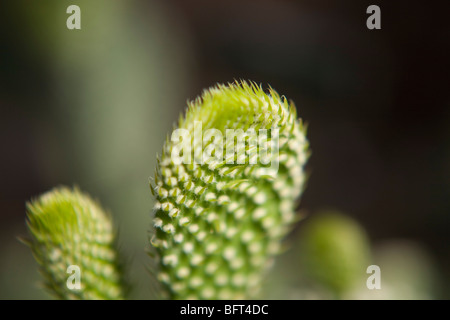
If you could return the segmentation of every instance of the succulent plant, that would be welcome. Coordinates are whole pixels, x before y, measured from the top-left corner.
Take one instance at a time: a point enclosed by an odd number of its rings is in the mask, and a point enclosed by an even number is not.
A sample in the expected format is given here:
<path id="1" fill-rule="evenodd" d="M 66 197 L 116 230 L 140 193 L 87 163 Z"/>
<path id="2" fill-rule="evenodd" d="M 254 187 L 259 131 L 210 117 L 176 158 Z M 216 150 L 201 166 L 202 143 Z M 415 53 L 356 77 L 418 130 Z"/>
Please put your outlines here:
<path id="1" fill-rule="evenodd" d="M 242 81 L 226 85 L 219 85 L 204 91 L 203 95 L 190 104 L 185 116 L 180 118 L 178 126 L 166 142 L 157 166 L 152 193 L 156 197 L 150 250 L 155 258 L 157 278 L 166 297 L 172 299 L 234 299 L 255 297 L 264 277 L 280 247 L 282 238 L 289 232 L 297 218 L 295 213 L 296 203 L 304 187 L 305 176 L 303 168 L 309 156 L 305 127 L 297 117 L 295 106 L 270 88 L 266 94 L 257 84 Z M 125 299 L 126 287 L 115 240 L 115 234 L 110 216 L 85 193 L 63 187 L 54 189 L 27 204 L 27 221 L 31 239 L 26 241 L 40 265 L 46 287 L 60 299 Z M 78 268 L 81 278 L 78 289 L 70 285 L 70 273 L 73 267 Z"/>
<path id="2" fill-rule="evenodd" d="M 35 258 L 40 266 L 40 270 L 45 280 L 44 285 L 52 294 L 61 299 L 124 299 L 126 291 L 126 287 L 116 246 L 114 229 L 109 215 L 94 201 L 88 195 L 83 193 L 76 188 L 72 190 L 65 187 L 61 187 L 50 191 L 27 203 L 27 225 L 32 237 L 24 242 L 30 246 Z M 79 272 L 79 288 L 71 278 L 71 273 Z"/>
<path id="3" fill-rule="evenodd" d="M 301 238 L 299 240 L 298 251 L 298 255 L 303 261 L 301 268 L 307 278 L 326 289 L 337 298 L 345 298 L 347 294 L 358 286 L 367 289 L 365 286 L 367 276 L 366 269 L 370 264 L 370 243 L 367 234 L 363 227 L 350 217 L 335 210 L 325 210 L 314 216 L 309 220 L 305 221 L 303 225 Z"/>
<path id="4" fill-rule="evenodd" d="M 270 88 L 266 94 L 260 86 L 242 81 L 226 85 L 218 85 L 204 91 L 203 95 L 190 103 L 185 116 L 180 118 L 178 126 L 167 140 L 158 164 L 152 191 L 156 198 L 154 210 L 154 232 L 150 243 L 158 259 L 158 278 L 170 299 L 234 299 L 255 297 L 274 256 L 279 250 L 281 241 L 296 220 L 295 207 L 304 185 L 305 175 L 303 169 L 309 154 L 304 124 L 297 118 L 295 105 Z"/>

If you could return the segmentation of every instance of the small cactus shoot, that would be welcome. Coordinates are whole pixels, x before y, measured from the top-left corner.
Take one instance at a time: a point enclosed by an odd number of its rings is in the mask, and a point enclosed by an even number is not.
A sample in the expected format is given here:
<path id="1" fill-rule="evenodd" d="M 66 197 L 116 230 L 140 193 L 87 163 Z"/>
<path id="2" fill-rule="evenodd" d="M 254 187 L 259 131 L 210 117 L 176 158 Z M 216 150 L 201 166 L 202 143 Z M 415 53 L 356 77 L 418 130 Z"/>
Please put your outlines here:
<path id="1" fill-rule="evenodd" d="M 44 285 L 52 294 L 61 299 L 124 299 L 124 283 L 115 244 L 115 234 L 110 217 L 100 206 L 87 195 L 76 189 L 72 190 L 65 187 L 57 188 L 42 195 L 35 200 L 27 203 L 27 224 L 32 238 L 25 241 L 31 248 L 35 258 L 40 266 L 40 270 L 45 280 Z M 71 273 L 79 272 L 78 279 L 71 280 Z M 79 282 L 77 287 L 75 281 Z"/>

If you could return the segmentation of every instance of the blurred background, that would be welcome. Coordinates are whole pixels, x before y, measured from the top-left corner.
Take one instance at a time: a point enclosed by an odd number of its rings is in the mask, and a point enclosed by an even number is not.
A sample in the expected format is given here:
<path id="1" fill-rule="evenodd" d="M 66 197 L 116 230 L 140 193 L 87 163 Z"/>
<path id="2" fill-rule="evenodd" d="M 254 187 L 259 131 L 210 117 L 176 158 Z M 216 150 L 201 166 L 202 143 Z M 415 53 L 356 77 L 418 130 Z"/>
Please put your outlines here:
<path id="1" fill-rule="evenodd" d="M 278 259 L 267 285 L 267 297 L 277 299 L 356 298 L 413 299 L 450 298 L 450 100 L 449 43 L 450 35 L 444 1 L 425 6 L 420 1 L 394 1 L 261 0 L 193 1 L 180 0 L 150 1 L 30 1 L 19 0 L 0 2 L 0 299 L 44 299 L 50 297 L 38 287 L 39 275 L 30 250 L 17 241 L 16 236 L 26 235 L 24 202 L 58 185 L 77 185 L 101 201 L 112 213 L 119 228 L 121 247 L 132 263 L 129 273 L 135 286 L 132 298 L 152 298 L 150 279 L 146 270 L 149 260 L 145 252 L 151 218 L 152 198 L 148 184 L 154 173 L 156 155 L 189 99 L 193 99 L 205 88 L 220 82 L 247 79 L 272 87 L 295 102 L 300 116 L 308 123 L 308 135 L 313 153 L 308 164 L 310 178 L 299 209 L 305 217 L 287 240 L 287 251 Z M 382 289 L 373 291 L 366 289 L 366 267 L 371 264 L 380 265 Z M 81 30 L 68 30 L 66 7 L 75 3 L 81 7 Z M 366 9 L 372 3 L 381 7 L 381 30 L 368 30 Z M 321 273 L 308 273 L 312 265 L 322 265 Z M 353 253 L 340 249 L 352 246 Z M 357 274 L 362 280 L 348 280 Z"/>

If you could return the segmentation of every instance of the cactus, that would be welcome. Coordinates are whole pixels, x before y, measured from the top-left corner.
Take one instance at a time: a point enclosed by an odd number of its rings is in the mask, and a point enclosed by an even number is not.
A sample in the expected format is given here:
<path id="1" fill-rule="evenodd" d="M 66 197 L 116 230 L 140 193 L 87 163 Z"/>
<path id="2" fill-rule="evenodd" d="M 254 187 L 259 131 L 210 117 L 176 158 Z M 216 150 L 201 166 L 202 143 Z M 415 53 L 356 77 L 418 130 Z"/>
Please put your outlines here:
<path id="1" fill-rule="evenodd" d="M 345 299 L 346 295 L 357 287 L 365 287 L 365 281 L 367 276 L 366 271 L 367 266 L 370 265 L 370 245 L 368 236 L 362 226 L 348 216 L 334 210 L 325 210 L 304 223 L 302 230 L 302 235 L 298 247 L 298 252 L 303 261 L 301 270 L 302 269 L 308 279 L 328 290 L 333 294 L 334 298 L 340 298 Z"/>
<path id="2" fill-rule="evenodd" d="M 180 118 L 178 127 L 166 142 L 156 170 L 154 185 L 150 187 L 157 200 L 154 209 L 154 229 L 150 244 L 158 260 L 157 276 L 169 298 L 174 299 L 234 299 L 255 297 L 274 256 L 279 250 L 282 238 L 290 229 L 296 219 L 295 204 L 302 191 L 305 178 L 303 168 L 309 155 L 305 126 L 297 119 L 295 106 L 270 88 L 267 95 L 256 83 L 237 82 L 229 85 L 218 85 L 205 91 L 201 97 L 190 103 L 185 117 Z M 236 135 L 237 145 L 234 138 L 227 140 L 229 132 Z M 270 149 L 270 156 L 263 158 L 260 154 L 268 154 Z M 261 142 L 266 138 L 267 145 Z M 251 134 L 257 131 L 257 136 Z"/>
<path id="3" fill-rule="evenodd" d="M 303 169 L 309 155 L 304 125 L 296 116 L 295 106 L 270 88 L 267 94 L 256 83 L 238 82 L 228 85 L 218 85 L 205 91 L 201 97 L 190 103 L 185 117 L 181 117 L 178 126 L 164 146 L 151 190 L 156 198 L 150 249 L 156 259 L 156 272 L 162 291 L 169 299 L 234 299 L 255 297 L 274 256 L 279 252 L 282 238 L 288 233 L 296 220 L 295 205 L 303 189 L 305 177 Z M 86 194 L 63 187 L 55 189 L 27 204 L 27 223 L 32 238 L 26 241 L 40 265 L 46 287 L 60 299 L 125 299 L 126 288 L 117 250 L 111 217 Z M 81 269 L 81 288 L 69 288 L 68 271 L 73 265 Z"/>
<path id="4" fill-rule="evenodd" d="M 31 239 L 23 241 L 31 247 L 35 258 L 40 265 L 40 270 L 45 280 L 44 286 L 53 294 L 60 299 L 124 299 L 126 291 L 126 287 L 115 243 L 115 234 L 110 216 L 95 202 L 87 195 L 81 192 L 76 188 L 72 190 L 62 186 L 46 193 L 37 199 L 27 203 L 27 225 L 31 235 Z M 79 268 L 79 288 L 70 285 L 70 277 L 73 267 Z"/>

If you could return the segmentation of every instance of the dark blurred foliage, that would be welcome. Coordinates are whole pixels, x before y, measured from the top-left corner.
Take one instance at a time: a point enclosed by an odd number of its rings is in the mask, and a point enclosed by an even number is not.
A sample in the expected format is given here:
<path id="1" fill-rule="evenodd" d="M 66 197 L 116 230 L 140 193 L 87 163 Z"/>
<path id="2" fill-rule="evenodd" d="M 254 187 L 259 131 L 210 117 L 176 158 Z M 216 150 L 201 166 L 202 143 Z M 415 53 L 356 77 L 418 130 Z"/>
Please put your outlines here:
<path id="1" fill-rule="evenodd" d="M 313 153 L 308 166 L 311 175 L 300 206 L 307 215 L 328 206 L 347 213 L 363 225 L 373 242 L 396 238 L 405 238 L 421 244 L 436 261 L 446 284 L 450 278 L 450 58 L 450 33 L 445 2 L 393 1 L 331 1 L 245 0 L 207 1 L 166 0 L 156 2 L 164 15 L 152 13 L 153 7 L 142 1 L 129 2 L 141 14 L 133 21 L 149 35 L 147 42 L 152 43 L 154 30 L 139 19 L 162 20 L 161 37 L 173 37 L 153 45 L 166 48 L 158 55 L 167 59 L 154 77 L 154 83 L 163 82 L 157 92 L 169 98 L 177 91 L 161 123 L 158 112 L 148 119 L 148 126 L 170 125 L 151 143 L 151 156 L 159 152 L 164 136 L 185 106 L 185 98 L 194 99 L 205 87 L 238 79 L 249 79 L 272 87 L 295 102 L 300 115 L 308 124 L 308 135 Z M 55 45 L 52 30 L 65 27 L 66 13 L 62 11 L 59 24 L 46 19 L 48 34 L 40 34 L 41 30 L 33 24 L 33 13 L 42 14 L 35 3 L 32 11 L 24 2 L 3 1 L 0 7 L 0 143 L 1 148 L 0 219 L 0 249 L 14 240 L 11 231 L 24 232 L 24 204 L 26 200 L 49 189 L 54 185 L 80 183 L 77 177 L 63 172 L 77 172 L 76 155 L 71 155 L 71 144 L 58 138 L 58 131 L 72 120 L 55 115 L 52 108 L 60 99 L 57 92 L 74 87 L 58 87 L 51 53 Z M 371 3 L 381 6 L 382 30 L 367 30 L 366 25 L 366 9 Z M 50 146 L 37 139 L 39 130 L 48 130 L 46 136 L 56 140 Z M 52 153 L 55 159 L 50 168 L 42 164 L 42 153 Z M 143 226 L 150 224 L 148 212 L 135 213 Z M 142 175 L 143 186 L 153 171 L 153 162 Z M 105 191 L 100 195 L 107 206 L 114 193 Z M 175 88 L 170 87 L 172 79 L 177 79 L 177 72 L 180 79 Z M 151 61 L 156 65 L 161 65 L 157 59 Z M 172 64 L 174 70 L 165 71 Z"/>

